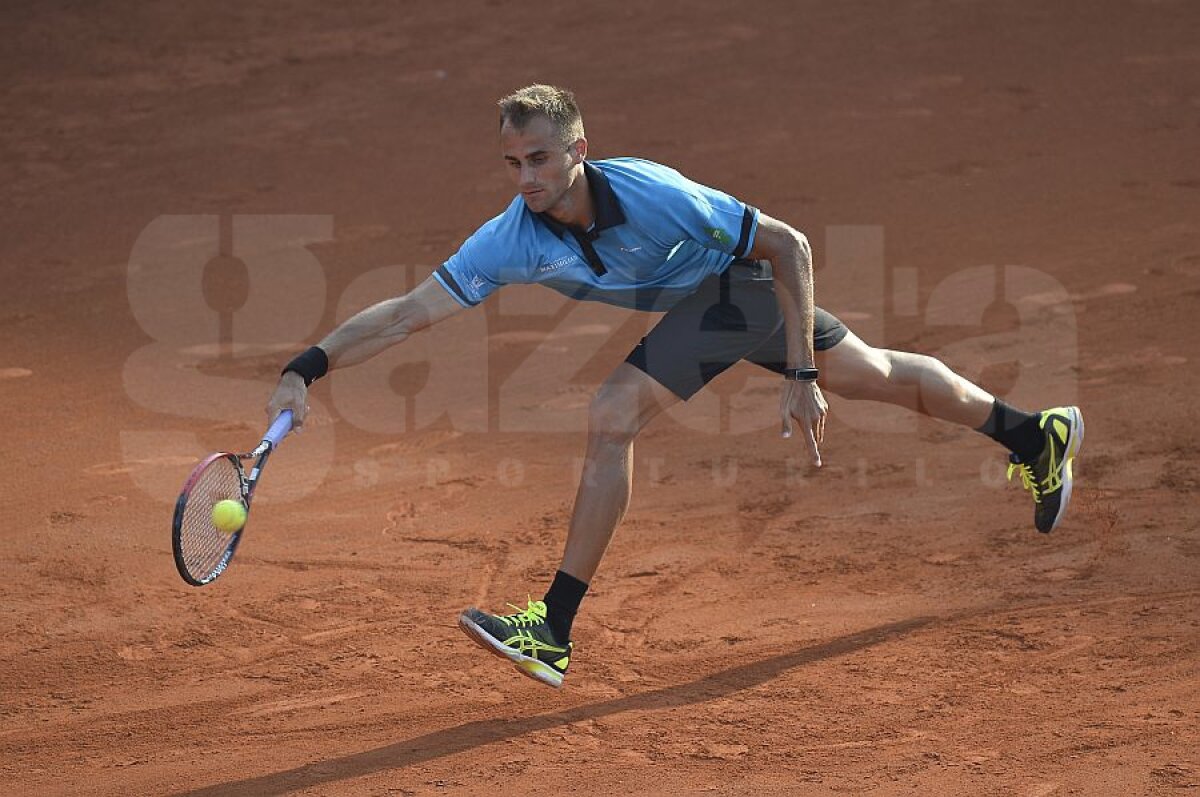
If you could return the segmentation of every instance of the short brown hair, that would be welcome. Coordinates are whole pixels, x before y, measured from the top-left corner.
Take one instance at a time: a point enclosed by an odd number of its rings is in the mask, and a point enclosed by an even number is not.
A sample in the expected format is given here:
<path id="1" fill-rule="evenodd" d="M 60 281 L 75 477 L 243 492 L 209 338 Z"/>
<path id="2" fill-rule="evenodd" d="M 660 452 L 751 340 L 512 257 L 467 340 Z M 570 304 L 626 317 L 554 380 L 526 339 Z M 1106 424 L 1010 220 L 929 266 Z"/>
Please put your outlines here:
<path id="1" fill-rule="evenodd" d="M 568 145 L 585 136 L 581 113 L 572 92 L 564 88 L 540 84 L 535 84 L 520 89 L 499 100 L 501 128 L 507 122 L 519 129 L 524 128 L 531 118 L 541 115 L 549 119 L 555 126 L 564 145 Z"/>

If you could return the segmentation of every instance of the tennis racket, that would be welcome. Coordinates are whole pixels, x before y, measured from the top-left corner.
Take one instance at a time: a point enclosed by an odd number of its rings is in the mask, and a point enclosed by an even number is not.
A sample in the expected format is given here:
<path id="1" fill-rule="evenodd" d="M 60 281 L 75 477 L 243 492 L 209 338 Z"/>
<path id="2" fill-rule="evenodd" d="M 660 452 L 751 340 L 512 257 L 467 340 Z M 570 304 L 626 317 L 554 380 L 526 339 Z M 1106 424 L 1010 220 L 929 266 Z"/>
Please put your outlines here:
<path id="1" fill-rule="evenodd" d="M 198 464 L 186 481 L 176 504 L 172 526 L 172 541 L 175 564 L 183 580 L 196 587 L 210 583 L 222 574 L 229 564 L 238 546 L 245 526 L 231 533 L 221 531 L 213 524 L 212 509 L 221 500 L 239 501 L 248 513 L 255 489 L 268 457 L 292 428 L 292 411 L 284 409 L 274 421 L 258 446 L 251 452 L 240 454 L 223 452 L 213 453 Z M 254 461 L 249 474 L 245 473 L 242 462 Z"/>

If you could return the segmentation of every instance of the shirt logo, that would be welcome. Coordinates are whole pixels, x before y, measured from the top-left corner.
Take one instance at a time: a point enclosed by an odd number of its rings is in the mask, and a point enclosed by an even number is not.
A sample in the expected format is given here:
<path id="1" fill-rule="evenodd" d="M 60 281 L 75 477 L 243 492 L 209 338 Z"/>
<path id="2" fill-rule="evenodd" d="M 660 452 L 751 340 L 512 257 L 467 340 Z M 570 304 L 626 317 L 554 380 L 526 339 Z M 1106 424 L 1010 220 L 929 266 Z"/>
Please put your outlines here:
<path id="1" fill-rule="evenodd" d="M 474 290 L 478 290 L 484 286 L 484 280 L 478 276 L 473 276 L 470 282 L 470 287 Z"/>
<path id="2" fill-rule="evenodd" d="M 732 243 L 732 236 L 724 230 L 716 227 L 713 227 L 708 230 L 710 237 L 719 243 L 725 245 Z"/>
<path id="3" fill-rule="evenodd" d="M 642 250 L 644 248 L 639 246 L 635 247 L 628 248 L 624 247 L 620 247 L 621 251 L 629 253 L 634 253 Z"/>
<path id="4" fill-rule="evenodd" d="M 575 255 L 569 255 L 539 266 L 536 273 L 548 273 L 556 271 L 576 262 L 579 262 L 579 257 Z"/>

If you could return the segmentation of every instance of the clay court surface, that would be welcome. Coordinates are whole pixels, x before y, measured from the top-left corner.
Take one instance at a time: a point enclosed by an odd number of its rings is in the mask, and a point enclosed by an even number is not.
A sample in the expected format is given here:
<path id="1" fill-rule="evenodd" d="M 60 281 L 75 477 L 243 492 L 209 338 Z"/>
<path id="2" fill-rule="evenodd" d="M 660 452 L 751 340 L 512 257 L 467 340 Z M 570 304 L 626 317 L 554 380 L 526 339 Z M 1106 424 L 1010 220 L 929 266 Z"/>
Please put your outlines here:
<path id="1" fill-rule="evenodd" d="M 0 152 L 0 412 L 6 420 L 0 565 L 0 775 L 4 794 L 148 795 L 715 794 L 1180 795 L 1200 792 L 1200 565 L 1197 341 L 1200 270 L 1200 8 L 1189 2 L 952 2 L 564 4 L 541 10 L 497 2 L 332 4 L 298 0 L 266 10 L 220 1 L 180 12 L 144 2 L 7 8 Z M 281 363 L 357 308 L 412 286 L 511 198 L 495 138 L 495 97 L 535 80 L 571 85 L 583 104 L 593 159 L 629 153 L 669 163 L 807 231 L 818 254 L 817 299 L 872 342 L 932 353 L 1026 408 L 1078 402 L 1088 423 L 1073 507 L 1053 536 L 1034 532 L 1028 498 L 1003 478 L 1004 452 L 981 435 L 833 399 L 822 471 L 807 470 L 801 442 L 778 438 L 776 379 L 742 364 L 689 404 L 657 419 L 637 443 L 635 498 L 576 624 L 577 654 L 562 692 L 536 684 L 471 644 L 454 621 L 472 603 L 493 610 L 540 595 L 558 563 L 584 443 L 587 397 L 654 319 L 600 306 L 568 306 L 548 290 L 515 288 L 367 365 L 337 373 L 313 389 L 314 420 L 271 460 L 238 558 L 215 585 L 190 589 L 176 575 L 169 547 L 170 503 L 191 466 L 207 450 L 252 448 L 265 425 L 262 410 Z"/>

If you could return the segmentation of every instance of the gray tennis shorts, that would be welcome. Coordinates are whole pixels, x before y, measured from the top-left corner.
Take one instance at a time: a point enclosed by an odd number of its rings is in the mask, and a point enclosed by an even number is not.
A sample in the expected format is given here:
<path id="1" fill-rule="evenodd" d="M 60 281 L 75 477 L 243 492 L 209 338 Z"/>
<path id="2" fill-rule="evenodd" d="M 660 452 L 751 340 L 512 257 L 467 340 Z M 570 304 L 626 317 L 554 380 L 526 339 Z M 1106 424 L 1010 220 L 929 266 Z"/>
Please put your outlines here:
<path id="1" fill-rule="evenodd" d="M 626 361 L 643 371 L 683 400 L 689 399 L 710 381 L 737 362 L 744 359 L 781 374 L 786 366 L 787 351 L 783 317 L 779 310 L 769 263 L 739 259 L 733 261 L 724 273 L 711 275 L 699 285 L 696 291 L 675 304 L 629 354 Z M 818 352 L 832 348 L 849 332 L 840 319 L 816 307 L 814 322 L 814 347 Z"/>

